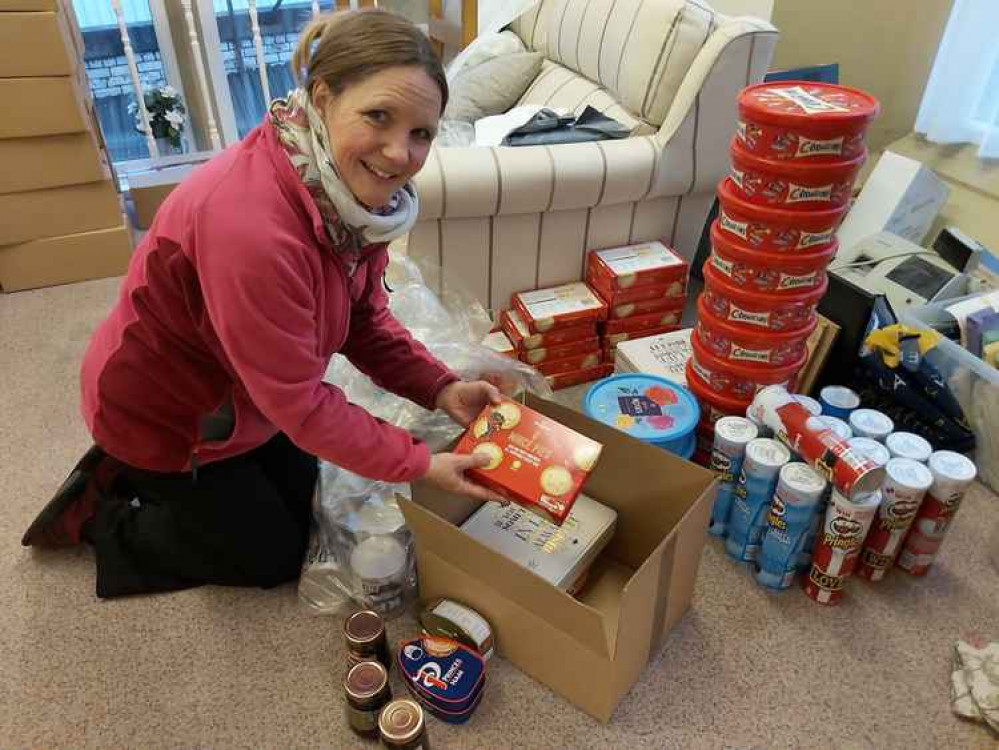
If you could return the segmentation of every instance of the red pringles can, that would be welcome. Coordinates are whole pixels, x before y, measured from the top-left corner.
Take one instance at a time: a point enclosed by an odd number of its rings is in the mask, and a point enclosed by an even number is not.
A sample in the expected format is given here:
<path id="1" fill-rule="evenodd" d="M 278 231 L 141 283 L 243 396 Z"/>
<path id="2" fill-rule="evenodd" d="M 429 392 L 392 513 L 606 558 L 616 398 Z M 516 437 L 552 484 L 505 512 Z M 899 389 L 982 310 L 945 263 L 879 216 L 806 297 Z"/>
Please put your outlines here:
<path id="1" fill-rule="evenodd" d="M 960 454 L 949 451 L 937 451 L 931 455 L 928 465 L 933 477 L 933 482 L 922 503 L 911 526 L 898 559 L 898 566 L 913 575 L 922 576 L 928 572 L 967 490 L 977 475 L 977 468 L 971 460 Z"/>
<path id="2" fill-rule="evenodd" d="M 816 543 L 811 568 L 803 583 L 805 593 L 819 604 L 836 605 L 843 598 L 844 581 L 851 576 L 857 563 L 861 549 L 881 502 L 881 494 L 877 491 L 848 498 L 838 490 L 834 488 L 826 512 L 822 533 Z"/>
<path id="3" fill-rule="evenodd" d="M 864 543 L 857 572 L 859 576 L 874 581 L 880 580 L 895 562 L 904 539 L 933 480 L 930 470 L 924 465 L 916 461 L 904 458 L 893 458 L 886 464 L 886 478 L 881 490 L 882 500 L 877 516 Z"/>
<path id="4" fill-rule="evenodd" d="M 770 386 L 757 393 L 746 415 L 756 423 L 761 423 L 773 430 L 775 436 L 832 483 L 841 494 L 850 499 L 872 493 L 881 487 L 886 471 L 850 445 L 794 398 L 783 386 Z"/>

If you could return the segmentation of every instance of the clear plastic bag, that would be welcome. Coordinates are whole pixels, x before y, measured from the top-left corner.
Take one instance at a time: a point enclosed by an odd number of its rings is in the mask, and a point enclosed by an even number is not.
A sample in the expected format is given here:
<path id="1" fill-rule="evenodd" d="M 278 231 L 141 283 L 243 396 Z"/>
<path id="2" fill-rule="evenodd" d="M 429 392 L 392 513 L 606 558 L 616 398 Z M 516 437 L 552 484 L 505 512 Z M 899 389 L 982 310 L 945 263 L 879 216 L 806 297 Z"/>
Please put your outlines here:
<path id="1" fill-rule="evenodd" d="M 409 495 L 409 485 L 394 485 L 368 480 L 322 461 L 313 504 L 313 520 L 308 551 L 299 583 L 299 596 L 304 603 L 319 614 L 340 614 L 357 607 L 375 610 L 388 619 L 401 614 L 417 596 L 417 583 L 412 538 L 397 503 L 396 494 Z"/>
<path id="2" fill-rule="evenodd" d="M 412 540 L 396 500 L 398 493 L 409 497 L 409 487 L 368 480 L 322 461 L 313 507 L 313 518 L 309 547 L 299 584 L 299 597 L 317 614 L 340 614 L 358 606 L 377 610 L 387 617 L 398 615 L 415 598 L 417 589 Z M 392 313 L 428 350 L 465 380 L 486 379 L 512 397 L 526 390 L 550 399 L 552 392 L 544 377 L 529 365 L 497 353 L 479 344 L 492 326 L 488 314 L 473 297 L 452 284 L 442 283 L 435 268 L 422 269 L 405 256 L 393 253 L 386 275 Z M 435 451 L 443 450 L 463 429 L 441 411 L 432 412 L 380 388 L 339 354 L 331 362 L 324 379 L 342 389 L 350 401 L 379 418 L 410 431 Z"/>

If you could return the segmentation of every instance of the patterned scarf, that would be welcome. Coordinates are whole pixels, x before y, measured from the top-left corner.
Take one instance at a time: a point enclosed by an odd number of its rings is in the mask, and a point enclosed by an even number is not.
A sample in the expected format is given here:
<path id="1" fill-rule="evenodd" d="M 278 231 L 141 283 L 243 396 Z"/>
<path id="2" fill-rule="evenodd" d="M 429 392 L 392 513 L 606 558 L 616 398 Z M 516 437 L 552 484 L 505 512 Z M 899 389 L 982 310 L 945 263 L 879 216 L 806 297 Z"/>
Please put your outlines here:
<path id="1" fill-rule="evenodd" d="M 324 123 L 304 90 L 299 88 L 289 92 L 286 98 L 273 100 L 269 110 L 271 120 L 295 170 L 317 205 L 333 243 L 340 253 L 347 255 L 352 269 L 367 244 L 386 243 L 407 233 L 416 221 L 419 209 L 418 198 L 412 185 L 408 183 L 395 193 L 387 205 L 373 211 L 362 205 L 342 180 L 328 150 L 329 137 Z"/>

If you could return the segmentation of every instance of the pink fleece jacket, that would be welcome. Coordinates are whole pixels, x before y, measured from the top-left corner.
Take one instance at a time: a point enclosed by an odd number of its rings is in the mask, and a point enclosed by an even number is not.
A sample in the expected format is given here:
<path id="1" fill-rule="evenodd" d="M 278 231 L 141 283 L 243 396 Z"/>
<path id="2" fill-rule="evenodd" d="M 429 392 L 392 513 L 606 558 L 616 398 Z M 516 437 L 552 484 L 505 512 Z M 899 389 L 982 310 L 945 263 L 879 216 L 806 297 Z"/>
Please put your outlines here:
<path id="1" fill-rule="evenodd" d="M 81 370 L 82 412 L 95 441 L 111 455 L 135 467 L 156 471 L 179 471 L 249 451 L 281 431 L 303 450 L 366 477 L 403 482 L 424 475 L 430 461 L 428 448 L 405 431 L 381 421 L 347 401 L 342 391 L 322 381 L 330 357 L 339 351 L 378 384 L 431 410 L 441 389 L 457 379 L 389 314 L 382 278 L 388 259 L 385 245 L 369 246 L 352 276 L 328 239 L 319 210 L 298 178 L 271 125 L 266 121 L 239 143 L 194 172 L 166 200 L 133 257 L 114 308 L 92 337 Z M 236 422 L 228 439 L 211 441 L 200 438 L 202 418 L 230 405 Z"/>

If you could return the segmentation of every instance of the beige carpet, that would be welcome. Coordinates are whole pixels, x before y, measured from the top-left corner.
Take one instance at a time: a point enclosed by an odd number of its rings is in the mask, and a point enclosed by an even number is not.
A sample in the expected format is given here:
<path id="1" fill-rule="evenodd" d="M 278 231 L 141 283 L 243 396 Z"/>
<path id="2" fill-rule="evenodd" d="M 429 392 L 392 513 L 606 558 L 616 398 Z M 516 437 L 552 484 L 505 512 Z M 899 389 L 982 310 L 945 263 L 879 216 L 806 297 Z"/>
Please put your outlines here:
<path id="1" fill-rule="evenodd" d="M 343 657 L 338 621 L 311 617 L 298 605 L 293 586 L 270 592 L 206 588 L 178 594 L 101 603 L 94 596 L 92 553 L 87 548 L 57 553 L 35 553 L 19 547 L 20 534 L 89 442 L 77 411 L 77 368 L 88 334 L 114 299 L 117 281 L 109 280 L 0 297 L 0 453 L 3 469 L 0 505 L 0 748 L 347 748 L 372 746 L 354 741 L 343 726 L 339 685 Z M 710 542 L 706 550 L 694 605 L 605 728 L 499 659 L 494 662 L 485 701 L 468 726 L 457 728 L 431 722 L 434 748 L 687 748 L 994 748 L 985 730 L 952 717 L 948 703 L 948 668 L 953 640 L 976 633 L 999 639 L 999 574 L 989 563 L 983 546 L 999 519 L 999 499 L 979 488 L 968 497 L 932 576 L 919 582 L 898 573 L 876 586 L 852 582 L 849 601 L 837 609 L 823 609 L 795 590 L 772 596 L 753 584 Z M 392 624 L 393 637 L 413 633 L 412 620 Z"/>

